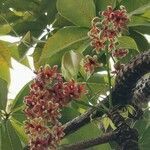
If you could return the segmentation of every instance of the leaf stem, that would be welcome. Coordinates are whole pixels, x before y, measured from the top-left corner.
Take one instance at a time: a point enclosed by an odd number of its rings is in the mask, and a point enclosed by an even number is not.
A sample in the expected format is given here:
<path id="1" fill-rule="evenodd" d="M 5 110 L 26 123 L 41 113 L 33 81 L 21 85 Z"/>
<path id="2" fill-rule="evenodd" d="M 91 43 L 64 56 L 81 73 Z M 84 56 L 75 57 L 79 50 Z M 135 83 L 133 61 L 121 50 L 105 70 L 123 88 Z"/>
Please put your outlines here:
<path id="1" fill-rule="evenodd" d="M 111 83 L 111 79 L 110 70 L 109 63 L 110 65 L 109 60 L 109 56 L 110 56 L 107 48 L 106 51 L 106 59 L 107 65 L 106 63 L 107 75 L 108 80 L 109 92 L 110 92 L 109 97 L 109 107 L 112 107 L 112 103 L 111 90 L 111 85 L 112 87 Z"/>

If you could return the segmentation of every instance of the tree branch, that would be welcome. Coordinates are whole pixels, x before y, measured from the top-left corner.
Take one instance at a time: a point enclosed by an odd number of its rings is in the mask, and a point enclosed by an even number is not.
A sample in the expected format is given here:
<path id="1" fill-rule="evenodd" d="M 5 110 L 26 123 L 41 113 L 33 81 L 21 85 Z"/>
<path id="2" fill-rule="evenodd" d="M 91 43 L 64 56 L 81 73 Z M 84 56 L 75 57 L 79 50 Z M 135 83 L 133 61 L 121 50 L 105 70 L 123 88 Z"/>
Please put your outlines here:
<path id="1" fill-rule="evenodd" d="M 98 108 L 102 107 L 101 104 L 102 103 L 100 103 L 95 106 L 97 108 L 91 108 L 89 109 L 83 114 L 75 118 L 64 125 L 65 129 L 64 130 L 65 136 L 74 132 L 79 129 L 79 128 L 83 126 L 91 121 L 91 117 L 93 119 L 97 117 L 101 117 L 104 113 L 102 111 L 98 111 L 98 109 L 95 109 Z M 108 97 L 106 97 L 102 102 L 103 104 L 107 106 L 108 104 Z"/>
<path id="2" fill-rule="evenodd" d="M 138 80 L 145 74 L 149 72 L 150 72 L 150 50 L 140 54 L 128 63 L 120 72 L 116 79 L 116 83 L 114 88 L 112 90 L 112 96 L 113 106 L 118 105 L 124 105 L 128 103 L 131 103 L 131 100 L 133 96 L 133 92 L 132 91 L 134 88 Z M 101 117 L 103 114 L 103 112 L 101 112 L 94 108 L 90 108 L 87 112 L 72 120 L 64 125 L 65 129 L 64 131 L 66 135 L 70 134 L 86 124 L 90 122 L 91 119 L 90 119 L 92 115 L 92 118 Z M 104 105 L 108 106 L 108 101 L 106 97 L 103 102 Z M 100 104 L 97 104 L 96 107 L 101 107 Z"/>
<path id="3" fill-rule="evenodd" d="M 70 145 L 63 146 L 63 147 L 59 149 L 61 150 L 81 150 L 92 147 L 93 146 L 95 146 L 101 144 L 107 143 L 111 141 L 115 140 L 116 136 L 116 133 L 114 132 L 109 132 L 111 133 L 107 133 L 103 135 L 96 138 L 93 138 L 88 140 L 82 141 L 78 143 Z"/>

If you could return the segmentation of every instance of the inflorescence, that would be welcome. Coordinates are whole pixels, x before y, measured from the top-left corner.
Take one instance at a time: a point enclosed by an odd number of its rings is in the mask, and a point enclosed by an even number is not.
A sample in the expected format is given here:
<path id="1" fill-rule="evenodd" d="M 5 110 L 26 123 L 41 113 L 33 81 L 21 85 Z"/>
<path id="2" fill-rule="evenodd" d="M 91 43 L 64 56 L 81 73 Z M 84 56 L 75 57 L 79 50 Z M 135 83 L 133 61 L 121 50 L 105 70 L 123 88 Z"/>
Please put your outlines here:
<path id="1" fill-rule="evenodd" d="M 68 82 L 64 82 L 63 79 L 62 75 L 58 72 L 57 65 L 52 68 L 49 66 L 47 66 L 43 68 L 41 67 L 37 73 L 36 71 L 36 77 L 30 87 L 30 91 L 28 96 L 26 96 L 24 101 L 26 106 L 25 111 L 24 109 L 27 119 L 25 123 L 25 130 L 29 137 L 29 146 L 31 150 L 55 150 L 60 141 L 64 135 L 63 129 L 64 131 L 64 129 L 63 125 L 58 121 L 61 117 L 61 111 L 62 107 L 66 106 L 72 99 L 76 99 L 80 98 L 82 94 L 86 93 L 85 86 L 84 84 L 79 84 L 72 80 Z"/>
<path id="2" fill-rule="evenodd" d="M 94 49 L 97 55 L 102 51 L 103 51 L 107 50 L 111 55 L 113 57 L 120 58 L 124 57 L 128 54 L 128 50 L 123 48 L 118 48 L 118 37 L 121 36 L 122 32 L 127 26 L 128 21 L 129 21 L 126 10 L 122 5 L 119 10 L 112 10 L 114 9 L 110 6 L 108 6 L 106 10 L 101 13 L 100 14 L 101 18 L 99 17 L 95 17 L 92 21 L 92 25 L 91 29 L 88 33 L 89 38 L 90 36 L 91 41 L 91 45 Z M 84 65 L 85 71 L 88 72 L 93 73 L 94 69 L 99 66 L 98 65 L 97 61 L 94 59 L 94 64 L 93 61 L 90 61 L 92 57 L 93 56 L 86 58 L 85 57 Z M 86 59 L 90 58 L 89 59 L 89 60 Z M 88 70 L 87 68 L 88 65 Z M 90 62 L 92 63 L 89 63 Z"/>

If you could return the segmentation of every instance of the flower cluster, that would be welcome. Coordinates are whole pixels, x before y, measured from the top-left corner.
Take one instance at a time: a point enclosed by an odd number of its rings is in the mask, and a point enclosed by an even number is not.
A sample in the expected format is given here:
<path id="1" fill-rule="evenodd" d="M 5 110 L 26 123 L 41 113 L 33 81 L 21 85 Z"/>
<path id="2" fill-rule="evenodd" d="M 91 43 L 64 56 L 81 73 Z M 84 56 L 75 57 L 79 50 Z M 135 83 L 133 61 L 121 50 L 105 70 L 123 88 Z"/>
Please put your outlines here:
<path id="1" fill-rule="evenodd" d="M 122 31 L 126 26 L 126 25 L 128 22 L 128 17 L 125 8 L 121 6 L 120 10 L 113 10 L 111 6 L 108 6 L 107 9 L 100 14 L 103 18 L 101 21 L 100 18 L 96 17 L 92 20 L 92 27 L 88 34 L 91 39 L 91 45 L 96 49 L 94 50 L 98 53 L 102 50 L 106 49 L 107 44 L 108 46 L 108 50 L 112 50 L 116 49 L 116 44 L 117 40 L 116 40 L 119 35 L 120 35 Z"/>
<path id="2" fill-rule="evenodd" d="M 110 6 L 108 6 L 106 10 L 101 13 L 100 14 L 101 18 L 97 17 L 95 17 L 92 21 L 92 27 L 90 31 L 88 33 L 89 38 L 90 36 L 91 42 L 91 46 L 94 47 L 95 52 L 98 54 L 102 51 L 104 50 L 108 50 L 112 57 L 120 58 L 124 57 L 128 54 L 128 50 L 126 49 L 119 49 L 117 48 L 118 42 L 117 40 L 119 36 L 121 36 L 122 31 L 126 28 L 128 21 L 129 20 L 127 14 L 126 10 L 122 5 L 119 10 L 112 10 L 114 9 Z M 89 61 L 89 63 L 88 64 L 85 58 L 85 63 L 84 67 L 86 72 L 87 71 L 92 70 L 93 72 L 94 65 L 93 61 Z M 95 64 L 97 64 L 96 62 Z M 95 66 L 96 68 L 96 65 Z M 90 66 L 92 67 L 89 67 Z"/>
<path id="3" fill-rule="evenodd" d="M 101 66 L 99 62 L 98 64 L 97 56 L 95 54 L 93 57 L 89 55 L 88 54 L 84 60 L 83 64 L 83 68 L 84 67 L 86 72 L 93 73 L 96 67 L 100 67 Z"/>
<path id="4" fill-rule="evenodd" d="M 128 54 L 128 50 L 126 49 L 117 49 L 113 51 L 112 50 L 112 55 L 115 57 L 119 57 L 120 58 L 124 57 Z"/>
<path id="5" fill-rule="evenodd" d="M 25 123 L 25 126 L 26 132 L 29 136 L 30 141 L 29 145 L 31 150 L 49 150 L 47 149 L 55 150 L 61 139 L 64 135 L 63 128 L 62 124 L 58 121 L 61 116 L 60 111 L 62 107 L 67 105 L 73 98 L 76 99 L 80 98 L 82 94 L 86 92 L 84 84 L 79 84 L 72 80 L 68 82 L 64 82 L 62 76 L 58 71 L 57 66 L 55 66 L 52 68 L 49 66 L 45 66 L 47 67 L 42 68 L 37 72 L 36 73 L 36 77 L 30 87 L 30 91 L 28 96 L 26 96 L 24 101 L 26 105 L 25 112 L 27 119 Z"/>

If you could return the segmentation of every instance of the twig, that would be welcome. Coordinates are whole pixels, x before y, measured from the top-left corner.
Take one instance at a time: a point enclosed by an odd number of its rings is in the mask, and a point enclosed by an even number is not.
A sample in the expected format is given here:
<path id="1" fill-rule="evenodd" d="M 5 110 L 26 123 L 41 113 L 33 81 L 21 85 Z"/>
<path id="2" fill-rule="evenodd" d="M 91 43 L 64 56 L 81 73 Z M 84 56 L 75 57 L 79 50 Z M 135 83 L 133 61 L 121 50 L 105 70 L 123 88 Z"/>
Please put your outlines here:
<path id="1" fill-rule="evenodd" d="M 81 142 L 70 145 L 66 145 L 59 149 L 62 150 L 81 150 L 92 147 L 93 146 L 95 146 L 101 144 L 107 143 L 116 139 L 116 132 L 109 132 L 111 133 L 107 133 L 101 136 L 94 138 L 88 140 L 82 141 Z"/>

